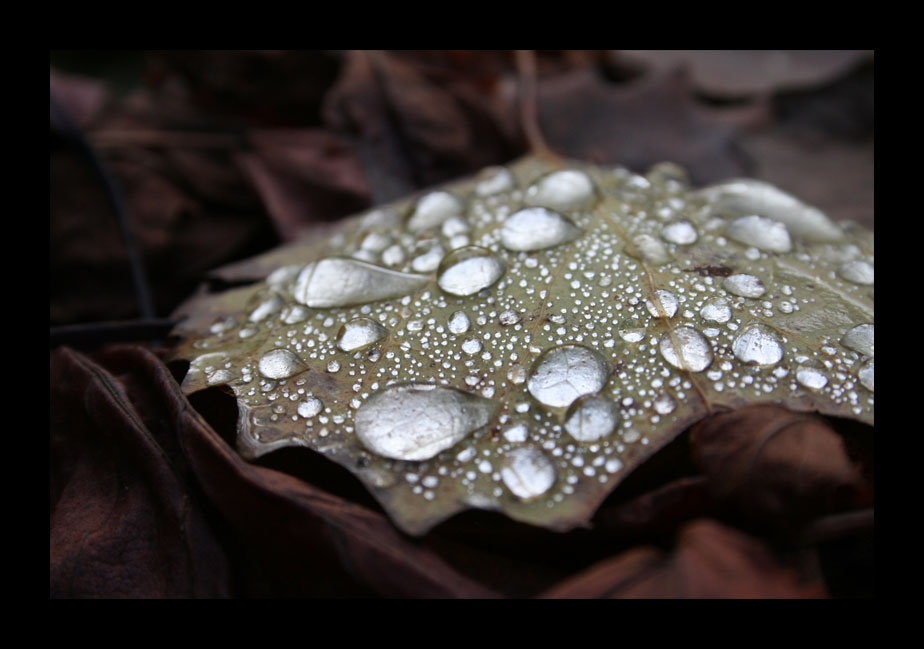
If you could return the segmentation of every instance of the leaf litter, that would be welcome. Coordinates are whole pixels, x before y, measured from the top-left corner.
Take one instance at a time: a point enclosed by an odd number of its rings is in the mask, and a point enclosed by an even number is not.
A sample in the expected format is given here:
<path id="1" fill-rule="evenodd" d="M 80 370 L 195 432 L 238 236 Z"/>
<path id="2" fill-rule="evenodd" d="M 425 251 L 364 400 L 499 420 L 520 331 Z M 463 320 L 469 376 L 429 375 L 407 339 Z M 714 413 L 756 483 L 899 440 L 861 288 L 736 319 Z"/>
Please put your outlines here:
<path id="1" fill-rule="evenodd" d="M 598 506 L 627 475 L 686 428 L 717 411 L 763 402 L 873 424 L 872 360 L 873 286 L 842 270 L 847 264 L 873 266 L 873 233 L 831 220 L 775 187 L 738 180 L 692 189 L 676 165 L 656 165 L 644 176 L 625 169 L 527 159 L 361 214 L 315 239 L 269 253 L 273 263 L 253 261 L 266 280 L 219 294 L 201 294 L 179 309 L 181 342 L 174 355 L 192 363 L 182 386 L 187 395 L 213 385 L 224 385 L 238 398 L 238 451 L 251 460 L 285 446 L 307 446 L 354 473 L 404 531 L 418 536 L 459 511 L 472 508 L 501 511 L 512 519 L 561 531 L 587 525 Z M 355 323 L 366 323 L 367 344 L 345 347 L 337 342 Z M 786 223 L 809 212 L 815 225 L 794 232 Z M 413 263 L 427 254 L 438 264 Z M 538 236 L 529 219 L 548 234 Z"/>

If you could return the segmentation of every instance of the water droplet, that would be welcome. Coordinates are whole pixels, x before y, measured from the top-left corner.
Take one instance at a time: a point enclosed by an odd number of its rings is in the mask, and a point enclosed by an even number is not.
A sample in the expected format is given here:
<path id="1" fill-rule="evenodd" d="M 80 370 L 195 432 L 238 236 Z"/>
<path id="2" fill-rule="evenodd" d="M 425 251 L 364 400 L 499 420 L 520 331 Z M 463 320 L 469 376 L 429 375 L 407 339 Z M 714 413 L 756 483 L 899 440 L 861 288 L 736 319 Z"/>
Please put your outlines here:
<path id="1" fill-rule="evenodd" d="M 388 330 L 377 322 L 369 318 L 361 317 L 345 323 L 339 330 L 336 341 L 337 346 L 341 351 L 350 352 L 355 351 L 368 346 L 383 338 L 389 334 Z"/>
<path id="2" fill-rule="evenodd" d="M 616 405 L 609 399 L 600 395 L 585 395 L 574 401 L 567 413 L 565 419 L 565 430 L 576 440 L 580 442 L 593 442 L 601 439 L 611 434 L 619 422 L 619 415 Z"/>
<path id="3" fill-rule="evenodd" d="M 447 219 L 462 214 L 464 208 L 459 198 L 446 191 L 436 191 L 423 196 L 417 204 L 407 223 L 408 231 L 417 232 L 441 225 Z"/>
<path id="4" fill-rule="evenodd" d="M 441 230 L 443 236 L 450 238 L 468 233 L 471 229 L 471 227 L 466 220 L 460 217 L 453 217 L 442 223 Z"/>
<path id="5" fill-rule="evenodd" d="M 299 404 L 297 408 L 298 415 L 304 418 L 312 418 L 321 412 L 323 405 L 319 399 L 314 397 L 309 397 Z"/>
<path id="6" fill-rule="evenodd" d="M 511 310 L 504 310 L 499 314 L 498 319 L 500 323 L 505 326 L 509 326 L 517 324 L 521 321 L 522 317 L 518 312 Z"/>
<path id="7" fill-rule="evenodd" d="M 770 328 L 757 323 L 746 326 L 735 340 L 732 347 L 733 354 L 740 360 L 746 363 L 755 363 L 759 365 L 774 365 L 782 359 L 783 353 L 783 348 L 775 333 Z"/>
<path id="8" fill-rule="evenodd" d="M 669 291 L 661 289 L 655 291 L 656 304 L 654 300 L 646 300 L 646 307 L 652 317 L 659 318 L 671 318 L 676 314 L 678 306 L 678 301 L 675 295 Z"/>
<path id="9" fill-rule="evenodd" d="M 274 295 L 263 302 L 254 309 L 249 316 L 249 320 L 252 322 L 260 322 L 281 309 L 284 303 L 281 297 L 277 295 Z"/>
<path id="10" fill-rule="evenodd" d="M 609 367 L 604 358 L 594 350 L 578 345 L 564 345 L 547 350 L 536 361 L 532 367 L 527 385 L 528 390 L 540 403 L 553 408 L 569 407 L 579 396 L 599 392 L 607 381 L 609 373 Z"/>
<path id="11" fill-rule="evenodd" d="M 521 443 L 526 441 L 528 437 L 528 428 L 523 424 L 516 424 L 507 428 L 503 433 L 504 438 L 508 441 L 514 443 Z"/>
<path id="12" fill-rule="evenodd" d="M 819 368 L 810 366 L 800 366 L 796 372 L 796 379 L 798 383 L 807 388 L 813 390 L 819 390 L 825 387 L 828 382 L 828 377 Z"/>
<path id="13" fill-rule="evenodd" d="M 429 276 L 398 272 L 354 259 L 336 258 L 329 258 L 307 264 L 298 275 L 293 290 L 293 295 L 297 301 L 309 307 L 318 308 L 350 306 L 403 296 L 417 291 L 425 287 L 430 280 Z"/>
<path id="14" fill-rule="evenodd" d="M 421 273 L 430 273 L 437 269 L 445 254 L 445 251 L 442 246 L 436 245 L 424 253 L 414 258 L 411 263 L 411 268 L 415 271 Z"/>
<path id="15" fill-rule="evenodd" d="M 557 212 L 543 207 L 530 207 L 515 212 L 506 219 L 501 229 L 501 242 L 507 249 L 515 251 L 534 251 L 553 247 L 572 240 L 581 235 L 582 231 L 568 219 Z"/>
<path id="16" fill-rule="evenodd" d="M 861 367 L 858 373 L 858 377 L 862 385 L 872 392 L 874 392 L 874 359 L 870 359 Z"/>
<path id="17" fill-rule="evenodd" d="M 513 367 L 507 372 L 507 380 L 514 384 L 521 384 L 525 382 L 527 378 L 527 370 L 522 366 L 518 365 Z"/>
<path id="18" fill-rule="evenodd" d="M 265 281 L 271 288 L 280 289 L 285 285 L 295 279 L 302 267 L 297 265 L 288 265 L 278 268 L 268 275 Z"/>
<path id="19" fill-rule="evenodd" d="M 267 378 L 274 379 L 286 379 L 308 369 L 297 355 L 288 349 L 275 349 L 263 355 L 258 364 L 258 368 L 261 374 Z"/>
<path id="20" fill-rule="evenodd" d="M 211 325 L 209 331 L 213 334 L 221 334 L 233 328 L 235 324 L 235 318 L 232 316 L 226 316 L 221 318 Z"/>
<path id="21" fill-rule="evenodd" d="M 767 252 L 785 253 L 792 250 L 792 242 L 789 232 L 783 223 L 756 215 L 749 215 L 734 220 L 726 227 L 726 234 L 731 238 L 740 243 L 758 248 Z"/>
<path id="22" fill-rule="evenodd" d="M 490 167 L 481 171 L 478 176 L 478 181 L 475 187 L 475 191 L 478 196 L 484 197 L 493 195 L 508 191 L 514 188 L 516 184 L 515 178 L 511 172 L 504 167 Z"/>
<path id="23" fill-rule="evenodd" d="M 843 232 L 821 211 L 808 205 L 768 183 L 750 179 L 736 179 L 705 188 L 697 193 L 713 202 L 715 208 L 720 212 L 731 216 L 758 215 L 769 218 L 784 224 L 793 235 L 806 241 L 821 242 L 836 242 L 843 238 Z"/>
<path id="24" fill-rule="evenodd" d="M 625 342 L 634 343 L 642 341 L 646 333 L 646 327 L 637 320 L 632 318 L 623 320 L 619 323 L 618 330 L 619 335 Z"/>
<path id="25" fill-rule="evenodd" d="M 228 384 L 235 379 L 237 375 L 233 372 L 227 369 L 220 369 L 207 376 L 208 384 L 211 385 Z"/>
<path id="26" fill-rule="evenodd" d="M 711 298 L 701 309 L 700 314 L 705 320 L 720 323 L 726 323 L 731 317 L 732 313 L 727 301 L 723 298 Z"/>
<path id="27" fill-rule="evenodd" d="M 580 209 L 588 206 L 594 197 L 594 187 L 592 181 L 585 173 L 575 170 L 563 170 L 548 174 L 528 188 L 526 195 L 526 202 L 531 205 L 541 206 L 553 209 L 562 210 Z"/>
<path id="28" fill-rule="evenodd" d="M 450 317 L 448 323 L 448 328 L 450 332 L 457 335 L 466 333 L 470 328 L 471 322 L 467 314 L 462 311 L 455 311 Z"/>
<path id="29" fill-rule="evenodd" d="M 281 317 L 282 322 L 289 325 L 298 323 L 306 320 L 309 314 L 309 310 L 302 305 L 297 304 L 295 305 L 290 305 L 283 310 Z"/>
<path id="30" fill-rule="evenodd" d="M 692 224 L 689 221 L 683 220 L 666 225 L 661 231 L 661 237 L 670 243 L 681 245 L 689 245 L 696 242 L 698 238 L 698 233 Z"/>
<path id="31" fill-rule="evenodd" d="M 675 399 L 669 394 L 665 393 L 654 399 L 653 406 L 656 412 L 660 415 L 668 415 L 676 409 L 677 403 Z"/>
<path id="32" fill-rule="evenodd" d="M 861 285 L 874 285 L 874 267 L 867 262 L 859 260 L 855 260 L 843 264 L 837 271 L 839 276 L 844 279 L 853 283 Z"/>
<path id="33" fill-rule="evenodd" d="M 704 370 L 711 364 L 713 357 L 713 351 L 705 337 L 693 328 L 689 327 L 679 327 L 662 335 L 659 347 L 663 358 L 674 367 L 692 372 L 700 372 Z"/>
<path id="34" fill-rule="evenodd" d="M 426 460 L 451 447 L 492 420 L 497 407 L 488 399 L 449 387 L 426 384 L 393 384 L 372 395 L 357 411 L 355 417 L 355 429 L 358 438 L 368 449 L 380 455 L 398 460 L 419 461 Z"/>
<path id="35" fill-rule="evenodd" d="M 393 267 L 402 264 L 406 258 L 404 250 L 400 244 L 394 244 L 382 252 L 381 261 L 387 266 Z"/>
<path id="36" fill-rule="evenodd" d="M 458 296 L 469 296 L 496 283 L 503 275 L 505 271 L 505 265 L 487 249 L 471 246 L 455 250 L 445 257 L 440 265 L 438 275 L 438 284 L 445 292 Z"/>
<path id="37" fill-rule="evenodd" d="M 662 241 L 648 234 L 642 234 L 633 238 L 634 249 L 630 247 L 627 251 L 647 263 L 657 266 L 664 264 L 671 260 L 671 255 Z"/>
<path id="38" fill-rule="evenodd" d="M 844 335 L 840 342 L 844 346 L 865 356 L 874 356 L 874 324 L 862 324 L 853 328 Z"/>
<path id="39" fill-rule="evenodd" d="M 513 494 L 523 500 L 529 500 L 540 496 L 548 491 L 555 482 L 556 477 L 554 465 L 539 448 L 531 445 L 515 448 L 506 454 L 502 463 L 501 476 L 504 483 Z"/>
<path id="40" fill-rule="evenodd" d="M 469 338 L 464 341 L 461 346 L 462 350 L 466 353 L 470 355 L 474 355 L 482 351 L 482 344 L 480 340 L 476 338 Z"/>
<path id="41" fill-rule="evenodd" d="M 337 373 L 340 369 L 340 362 L 335 359 L 332 360 L 327 363 L 327 371 L 330 373 Z"/>
<path id="42" fill-rule="evenodd" d="M 722 285 L 725 290 L 735 295 L 750 298 L 755 298 L 759 297 L 765 293 L 766 289 L 760 279 L 752 275 L 746 274 L 734 274 L 725 278 Z"/>

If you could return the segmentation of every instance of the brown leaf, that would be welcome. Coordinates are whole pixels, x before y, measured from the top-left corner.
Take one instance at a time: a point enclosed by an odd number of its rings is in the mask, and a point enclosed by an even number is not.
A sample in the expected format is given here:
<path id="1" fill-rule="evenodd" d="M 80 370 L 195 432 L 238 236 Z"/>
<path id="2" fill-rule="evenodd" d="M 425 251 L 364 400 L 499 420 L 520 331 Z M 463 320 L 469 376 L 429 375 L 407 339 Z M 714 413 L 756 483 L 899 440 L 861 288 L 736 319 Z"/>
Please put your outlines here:
<path id="1" fill-rule="evenodd" d="M 52 68 L 50 72 L 50 96 L 63 107 L 76 125 L 81 128 L 85 128 L 91 125 L 98 118 L 110 99 L 110 95 L 104 83 L 98 80 L 80 76 L 64 74 Z"/>
<path id="2" fill-rule="evenodd" d="M 776 405 L 761 404 L 710 417 L 692 429 L 691 440 L 693 457 L 709 479 L 711 488 L 717 498 L 744 514 L 750 520 L 775 528 L 789 528 L 857 501 L 864 490 L 859 473 L 845 452 L 843 441 L 824 421 L 815 416 L 794 412 Z"/>
<path id="3" fill-rule="evenodd" d="M 619 505 L 600 508 L 594 519 L 594 529 L 603 529 L 621 535 L 655 535 L 673 531 L 683 522 L 711 514 L 716 507 L 708 488 L 708 481 L 702 476 L 689 476 L 676 479 Z"/>
<path id="4" fill-rule="evenodd" d="M 826 594 L 823 585 L 816 581 L 802 582 L 798 574 L 787 567 L 761 542 L 738 531 L 710 520 L 699 520 L 689 524 L 679 534 L 675 548 L 669 554 L 649 546 L 639 547 L 596 565 L 544 593 L 543 598 L 785 598 L 822 597 Z"/>

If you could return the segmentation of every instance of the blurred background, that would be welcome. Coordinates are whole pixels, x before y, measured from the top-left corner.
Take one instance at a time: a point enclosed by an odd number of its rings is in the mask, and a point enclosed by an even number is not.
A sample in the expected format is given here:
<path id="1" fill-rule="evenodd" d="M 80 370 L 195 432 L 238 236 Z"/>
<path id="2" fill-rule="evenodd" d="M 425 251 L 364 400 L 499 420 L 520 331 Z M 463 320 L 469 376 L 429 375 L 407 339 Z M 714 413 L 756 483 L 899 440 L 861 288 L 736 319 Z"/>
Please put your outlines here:
<path id="1" fill-rule="evenodd" d="M 58 51 L 50 52 L 51 138 L 50 316 L 52 326 L 167 317 L 211 269 L 310 234 L 311 228 L 420 189 L 516 159 L 529 151 L 522 115 L 532 110 L 547 145 L 561 156 L 641 170 L 666 159 L 684 166 L 695 186 L 738 175 L 765 179 L 825 210 L 832 218 L 853 220 L 873 228 L 874 56 L 871 50 L 813 51 L 684 51 L 588 51 L 536 51 L 524 56 L 511 51 Z M 144 269 L 143 281 L 130 271 L 133 253 Z"/>

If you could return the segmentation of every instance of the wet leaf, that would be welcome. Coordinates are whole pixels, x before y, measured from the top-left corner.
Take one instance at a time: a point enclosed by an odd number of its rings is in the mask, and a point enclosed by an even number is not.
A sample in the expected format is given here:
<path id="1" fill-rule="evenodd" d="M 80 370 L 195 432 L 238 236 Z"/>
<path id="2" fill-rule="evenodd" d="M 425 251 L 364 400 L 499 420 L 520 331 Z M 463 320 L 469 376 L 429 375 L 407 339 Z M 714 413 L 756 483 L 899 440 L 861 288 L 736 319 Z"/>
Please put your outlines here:
<path id="1" fill-rule="evenodd" d="M 692 190 L 676 165 L 658 165 L 644 177 L 623 169 L 568 163 L 566 168 L 529 158 L 440 189 L 439 199 L 425 193 L 349 219 L 326 236 L 281 249 L 231 270 L 231 275 L 265 277 L 264 281 L 215 295 L 199 294 L 175 315 L 184 316 L 176 356 L 192 363 L 182 386 L 187 393 L 225 384 L 238 398 L 238 450 L 249 459 L 289 446 L 309 447 L 354 472 L 403 530 L 417 535 L 467 507 L 499 511 L 516 520 L 563 531 L 587 524 L 599 504 L 629 473 L 688 426 L 719 410 L 765 402 L 874 424 L 872 363 L 873 287 L 854 266 L 873 267 L 873 233 L 838 224 L 777 189 L 767 209 L 767 187 L 736 181 Z M 538 247 L 521 211 L 530 205 L 559 213 L 560 219 L 538 210 L 538 223 L 553 226 Z M 511 190 L 479 191 L 507 172 L 514 178 Z M 793 228 L 794 218 L 810 213 L 814 220 Z"/>

